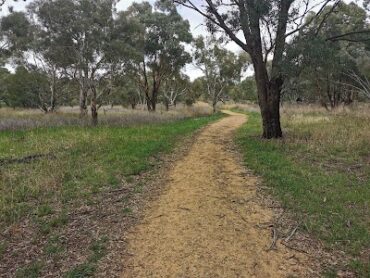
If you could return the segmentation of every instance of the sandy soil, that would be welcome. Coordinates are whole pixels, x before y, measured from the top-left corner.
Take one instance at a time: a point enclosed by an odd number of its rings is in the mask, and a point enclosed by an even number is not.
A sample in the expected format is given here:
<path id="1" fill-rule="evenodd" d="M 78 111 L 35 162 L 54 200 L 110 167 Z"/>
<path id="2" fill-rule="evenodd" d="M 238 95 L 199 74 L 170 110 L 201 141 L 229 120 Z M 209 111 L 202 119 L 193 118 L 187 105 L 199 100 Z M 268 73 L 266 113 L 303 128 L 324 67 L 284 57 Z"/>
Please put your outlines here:
<path id="1" fill-rule="evenodd" d="M 244 115 L 227 112 L 230 116 L 206 127 L 199 135 L 186 155 L 169 169 L 169 180 L 162 195 L 148 207 L 142 222 L 134 227 L 125 239 L 128 243 L 128 255 L 124 261 L 124 271 L 121 277 L 281 277 L 305 277 L 308 258 L 302 254 L 286 248 L 278 243 L 276 250 L 268 250 L 272 241 L 271 229 L 261 229 L 261 225 L 272 221 L 273 211 L 261 204 L 256 196 L 257 183 L 258 179 L 242 166 L 234 150 L 232 141 L 235 130 L 247 121 Z"/>

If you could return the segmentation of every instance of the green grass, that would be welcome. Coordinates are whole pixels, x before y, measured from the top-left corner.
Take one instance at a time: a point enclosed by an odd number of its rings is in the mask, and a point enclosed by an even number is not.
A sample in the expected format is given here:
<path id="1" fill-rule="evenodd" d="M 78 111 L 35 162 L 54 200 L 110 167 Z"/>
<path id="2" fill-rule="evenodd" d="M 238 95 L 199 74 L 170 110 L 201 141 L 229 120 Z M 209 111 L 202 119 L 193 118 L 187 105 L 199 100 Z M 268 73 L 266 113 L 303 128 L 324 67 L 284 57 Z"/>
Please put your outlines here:
<path id="1" fill-rule="evenodd" d="M 51 257 L 64 251 L 63 245 L 59 237 L 55 236 L 51 236 L 48 240 L 48 242 L 45 247 L 44 250 L 47 255 Z"/>
<path id="2" fill-rule="evenodd" d="M 0 242 L 0 260 L 5 252 L 7 246 L 5 242 Z"/>
<path id="3" fill-rule="evenodd" d="M 156 165 L 161 154 L 169 153 L 187 137 L 203 126 L 222 117 L 220 113 L 212 116 L 197 117 L 174 121 L 169 123 L 149 124 L 123 128 L 112 126 L 101 126 L 96 128 L 67 126 L 50 128 L 41 128 L 22 131 L 6 131 L 0 133 L 0 230 L 25 220 L 34 231 L 35 238 L 29 243 L 32 248 L 40 248 L 40 256 L 33 258 L 34 262 L 24 266 L 22 260 L 17 261 L 17 277 L 37 277 L 48 270 L 47 260 L 56 261 L 62 260 L 67 247 L 60 238 L 70 227 L 70 216 L 80 207 L 93 205 L 95 201 L 108 192 L 132 182 L 133 192 L 121 200 L 125 205 L 122 211 L 123 217 L 131 215 L 130 198 L 144 190 L 145 180 L 139 180 L 134 176 L 151 169 Z M 86 260 L 65 274 L 66 277 L 86 277 L 94 275 L 98 262 L 106 253 L 106 239 L 102 238 L 92 242 L 89 250 L 75 250 L 86 255 Z M 12 252 L 5 253 L 13 247 L 5 241 L 0 243 L 0 261 L 3 256 L 12 256 Z M 41 238 L 49 239 L 43 244 L 37 245 Z"/>
<path id="4" fill-rule="evenodd" d="M 54 213 L 51 203 L 59 201 L 66 205 L 70 202 L 78 200 L 88 200 L 88 195 L 99 192 L 102 188 L 118 186 L 126 177 L 138 174 L 152 167 L 156 159 L 149 159 L 160 152 L 170 152 L 178 141 L 220 116 L 216 116 L 196 118 L 178 121 L 171 123 L 126 128 L 110 127 L 87 128 L 75 127 L 44 128 L 25 131 L 9 131 L 0 133 L 0 158 L 9 162 L 1 165 L 0 188 L 0 223 L 13 223 L 25 215 L 34 214 L 40 217 Z M 10 160 L 19 159 L 29 156 L 41 154 L 46 156 L 24 163 L 9 163 Z"/>
<path id="5" fill-rule="evenodd" d="M 16 274 L 16 277 L 19 278 L 36 278 L 40 277 L 42 266 L 43 265 L 39 262 L 34 262 L 25 267 L 18 270 Z"/>
<path id="6" fill-rule="evenodd" d="M 263 177 L 265 184 L 271 188 L 273 193 L 281 202 L 283 206 L 295 214 L 303 223 L 302 227 L 323 241 L 328 249 L 339 249 L 354 257 L 360 257 L 360 252 L 370 247 L 370 223 L 369 212 L 370 190 L 370 168 L 367 162 L 370 152 L 370 147 L 368 133 L 370 129 L 370 124 L 368 118 L 362 118 L 349 115 L 328 115 L 322 120 L 323 115 L 303 115 L 301 120 L 288 115 L 283 116 L 283 122 L 286 138 L 282 140 L 264 140 L 260 139 L 261 129 L 261 120 L 258 113 L 249 113 L 249 122 L 238 132 L 237 141 L 243 152 L 247 165 L 259 175 Z M 357 265 L 354 269 L 363 275 L 370 275 L 368 262 L 356 260 Z"/>
<path id="7" fill-rule="evenodd" d="M 95 274 L 96 265 L 101 258 L 106 254 L 106 249 L 105 245 L 107 240 L 107 238 L 103 237 L 92 243 L 90 247 L 90 254 L 86 262 L 77 266 L 73 269 L 65 274 L 65 277 L 68 278 L 89 277 L 91 277 Z"/>

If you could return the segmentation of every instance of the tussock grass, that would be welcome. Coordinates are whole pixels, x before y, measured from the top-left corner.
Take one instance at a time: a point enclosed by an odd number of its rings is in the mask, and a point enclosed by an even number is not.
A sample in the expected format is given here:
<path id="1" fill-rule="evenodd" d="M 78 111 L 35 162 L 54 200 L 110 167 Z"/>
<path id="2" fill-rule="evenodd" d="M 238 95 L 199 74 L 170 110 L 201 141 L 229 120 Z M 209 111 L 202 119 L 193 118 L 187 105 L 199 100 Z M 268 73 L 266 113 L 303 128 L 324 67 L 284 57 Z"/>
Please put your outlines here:
<path id="1" fill-rule="evenodd" d="M 328 249 L 341 250 L 354 259 L 351 265 L 360 277 L 368 277 L 370 269 L 369 259 L 370 249 L 370 135 L 370 126 L 369 115 L 366 111 L 367 107 L 363 107 L 356 111 L 338 111 L 328 112 L 319 108 L 299 107 L 284 108 L 282 120 L 285 134 L 285 138 L 281 140 L 270 141 L 261 139 L 261 119 L 258 113 L 248 112 L 249 120 L 245 127 L 238 134 L 238 142 L 244 152 L 247 165 L 263 177 L 265 182 L 286 208 L 295 214 L 297 218 L 303 221 L 302 227 L 323 241 Z M 344 262 L 337 266 L 343 267 Z"/>

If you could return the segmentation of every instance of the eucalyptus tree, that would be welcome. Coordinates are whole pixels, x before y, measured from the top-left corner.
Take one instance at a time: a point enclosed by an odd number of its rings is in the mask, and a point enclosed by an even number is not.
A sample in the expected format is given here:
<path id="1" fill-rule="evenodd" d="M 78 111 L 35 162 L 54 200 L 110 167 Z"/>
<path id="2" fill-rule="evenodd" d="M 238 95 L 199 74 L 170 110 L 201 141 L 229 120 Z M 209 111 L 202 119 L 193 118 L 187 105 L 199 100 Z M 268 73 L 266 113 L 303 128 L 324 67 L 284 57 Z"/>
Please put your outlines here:
<path id="1" fill-rule="evenodd" d="M 131 69 L 135 74 L 138 83 L 145 95 L 148 111 L 155 111 L 162 83 L 169 78 L 180 71 L 191 59 L 190 54 L 186 52 L 184 44 L 190 43 L 192 39 L 189 22 L 181 17 L 176 8 L 170 1 L 158 1 L 153 8 L 148 2 L 136 3 L 129 7 L 125 15 L 133 22 L 141 26 L 141 31 L 138 35 L 139 40 L 138 45 L 141 55 L 131 60 Z"/>
<path id="2" fill-rule="evenodd" d="M 9 107 L 38 108 L 43 109 L 41 99 L 44 94 L 48 94 L 48 87 L 46 77 L 41 73 L 33 70 L 29 70 L 23 66 L 18 66 L 13 74 L 9 74 L 4 78 L 3 83 L 3 100 Z"/>
<path id="3" fill-rule="evenodd" d="M 32 40 L 32 28 L 30 23 L 28 19 L 24 13 L 20 12 L 13 12 L 8 15 L 1 18 L 0 21 L 0 63 L 3 64 L 7 62 L 9 58 L 13 57 L 16 58 L 23 58 L 23 53 L 29 49 L 29 45 Z"/>
<path id="4" fill-rule="evenodd" d="M 336 7 L 336 12 L 331 14 L 324 22 L 323 16 L 316 17 L 312 13 L 305 19 L 309 21 L 314 17 L 310 26 L 303 28 L 297 37 L 288 45 L 287 65 L 286 63 L 287 76 L 293 76 L 296 81 L 301 92 L 312 92 L 310 96 L 306 94 L 306 99 L 311 99 L 320 101 L 324 106 L 334 108 L 341 104 L 349 104 L 353 102 L 354 98 L 357 94 L 354 84 L 353 73 L 357 73 L 360 77 L 370 59 L 370 52 L 367 48 L 367 44 L 370 40 L 370 35 L 365 32 L 359 32 L 356 30 L 369 30 L 370 26 L 367 20 L 367 14 L 365 10 L 354 3 L 347 4 L 343 3 L 339 3 Z M 327 6 L 324 10 L 324 15 L 334 8 L 332 6 Z M 351 36 L 345 35 L 342 34 L 351 34 Z"/>
<path id="5" fill-rule="evenodd" d="M 195 40 L 194 47 L 195 49 L 193 57 L 195 66 L 202 71 L 205 77 L 206 85 L 206 89 L 208 96 L 211 100 L 213 109 L 213 112 L 216 112 L 216 107 L 219 101 L 224 101 L 224 97 L 228 90 L 234 85 L 240 82 L 243 73 L 249 65 L 248 61 L 249 57 L 245 55 L 236 55 L 232 52 L 220 47 L 216 39 L 212 37 L 205 39 L 203 37 L 199 37 Z"/>
<path id="6" fill-rule="evenodd" d="M 98 0 L 94 1 L 82 0 L 36 0 L 31 6 L 30 10 L 35 19 L 35 23 L 39 25 L 41 37 L 45 38 L 41 44 L 46 52 L 43 58 L 47 57 L 54 65 L 63 70 L 63 73 L 78 81 L 80 93 L 80 112 L 83 117 L 87 112 L 87 101 L 89 96 L 93 124 L 97 124 L 98 116 L 99 102 L 102 98 L 110 93 L 112 89 L 112 79 L 117 67 L 119 64 L 123 54 L 125 45 L 129 40 L 126 33 L 117 31 L 114 17 L 116 0 Z"/>
<path id="7" fill-rule="evenodd" d="M 242 80 L 242 81 L 231 88 L 229 93 L 230 97 L 233 101 L 242 103 L 245 102 L 257 102 L 257 91 L 254 77 L 253 76 L 249 76 Z"/>
<path id="8" fill-rule="evenodd" d="M 311 24 L 314 19 L 323 16 L 323 23 L 331 13 L 336 10 L 337 5 L 342 1 L 338 0 L 325 0 L 321 1 L 309 0 L 203 0 L 196 1 L 191 0 L 172 0 L 173 2 L 193 10 L 200 14 L 206 19 L 208 29 L 213 32 L 221 31 L 223 35 L 233 42 L 250 55 L 253 64 L 258 93 L 258 99 L 263 121 L 263 138 L 277 138 L 282 137 L 282 133 L 280 121 L 280 99 L 285 77 L 283 71 L 283 60 L 286 53 L 286 47 L 288 39 L 296 34 L 305 27 Z M 305 16 L 315 10 L 315 15 L 310 21 L 305 21 Z M 324 8 L 331 4 L 333 8 L 326 12 Z M 268 60 L 271 60 L 271 70 L 267 70 Z M 351 38 L 351 34 L 341 34 L 347 38 Z M 370 30 L 358 30 L 368 34 Z"/>
<path id="9" fill-rule="evenodd" d="M 181 73 L 175 73 L 174 75 L 165 80 L 162 91 L 162 94 L 163 102 L 165 106 L 167 111 L 168 111 L 170 106 L 176 106 L 180 98 L 185 98 L 190 89 L 191 85 L 189 77 L 185 74 Z"/>
<path id="10" fill-rule="evenodd" d="M 24 61 L 24 54 L 29 48 L 29 44 L 32 39 L 32 29 L 29 21 L 25 14 L 20 12 L 13 12 L 8 15 L 1 18 L 0 21 L 0 66 L 5 66 L 11 59 L 13 63 L 14 62 Z M 16 99 L 20 100 L 19 99 L 19 94 L 16 95 L 17 92 L 10 92 L 7 89 L 9 84 L 5 84 L 11 79 L 10 74 L 5 74 L 8 72 L 2 70 L 2 73 L 6 73 L 0 78 L 1 98 L 2 102 L 9 104 L 11 101 L 13 106 L 17 103 Z M 6 99 L 10 97 L 13 100 Z"/>
<path id="11" fill-rule="evenodd" d="M 133 110 L 139 105 L 145 105 L 145 97 L 140 89 L 135 82 L 135 78 L 128 73 L 125 74 L 121 72 L 115 75 L 113 81 L 113 85 L 112 94 L 109 95 L 107 99 L 105 99 L 106 104 L 112 107 L 115 105 L 123 105 L 121 106 L 126 107 L 130 106 Z"/>

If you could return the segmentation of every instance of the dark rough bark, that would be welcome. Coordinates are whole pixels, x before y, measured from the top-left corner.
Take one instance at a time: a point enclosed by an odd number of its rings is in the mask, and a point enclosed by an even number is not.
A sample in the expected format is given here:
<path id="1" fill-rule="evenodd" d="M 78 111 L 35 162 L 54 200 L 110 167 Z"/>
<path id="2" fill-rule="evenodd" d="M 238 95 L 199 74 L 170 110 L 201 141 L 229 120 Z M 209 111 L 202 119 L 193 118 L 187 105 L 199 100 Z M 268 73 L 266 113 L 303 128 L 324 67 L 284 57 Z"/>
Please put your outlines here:
<path id="1" fill-rule="evenodd" d="M 151 103 L 152 111 L 156 111 L 157 99 L 156 95 L 155 97 L 154 95 L 151 100 Z"/>
<path id="2" fill-rule="evenodd" d="M 151 92 L 151 94 L 147 93 L 146 94 L 147 107 L 148 111 L 152 111 L 152 112 L 156 111 L 156 107 L 158 98 L 158 87 L 157 89 L 154 85 L 153 88 Z"/>
<path id="3" fill-rule="evenodd" d="M 280 118 L 280 97 L 281 87 L 275 83 L 271 83 L 267 93 L 269 94 L 268 100 L 266 104 L 262 109 L 263 129 L 263 138 L 269 139 L 276 138 L 280 138 L 283 136 L 281 127 Z"/>
<path id="4" fill-rule="evenodd" d="M 263 127 L 263 132 L 262 136 L 266 139 L 280 138 L 283 136 L 281 127 L 280 118 L 280 103 L 281 91 L 283 83 L 282 78 L 278 78 L 270 80 L 269 79 L 266 67 L 263 62 L 262 58 L 255 57 L 253 65 L 254 65 L 256 83 L 257 85 L 258 99 L 261 112 Z"/>
<path id="5" fill-rule="evenodd" d="M 276 138 L 280 138 L 283 136 L 281 127 L 280 118 L 280 95 L 281 89 L 275 83 L 270 83 L 269 86 L 264 86 L 267 88 L 258 91 L 259 99 L 259 104 L 261 111 L 262 120 L 263 126 L 263 138 L 269 139 Z"/>
<path id="6" fill-rule="evenodd" d="M 147 103 L 146 101 L 148 111 L 152 111 L 151 103 L 150 99 L 147 99 Z"/>

